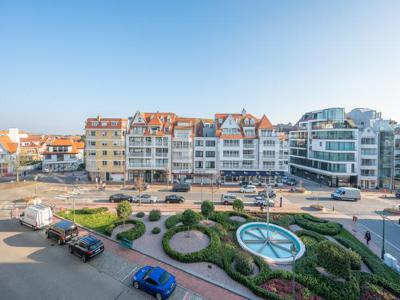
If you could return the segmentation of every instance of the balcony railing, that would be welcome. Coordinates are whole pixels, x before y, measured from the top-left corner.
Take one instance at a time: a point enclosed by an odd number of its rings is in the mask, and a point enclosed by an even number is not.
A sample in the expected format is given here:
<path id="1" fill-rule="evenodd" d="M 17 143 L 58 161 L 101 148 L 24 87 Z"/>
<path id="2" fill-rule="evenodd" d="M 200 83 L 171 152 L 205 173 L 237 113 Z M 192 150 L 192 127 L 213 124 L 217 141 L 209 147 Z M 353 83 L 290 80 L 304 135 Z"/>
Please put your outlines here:
<path id="1" fill-rule="evenodd" d="M 146 158 L 150 158 L 152 156 L 151 153 L 141 153 L 129 152 L 128 156 L 131 157 Z"/>
<path id="2" fill-rule="evenodd" d="M 255 155 L 253 154 L 243 154 L 243 158 L 246 159 L 255 159 Z"/>
<path id="3" fill-rule="evenodd" d="M 243 148 L 248 149 L 253 149 L 255 146 L 255 144 L 243 144 Z"/>
<path id="4" fill-rule="evenodd" d="M 152 163 L 129 163 L 128 166 L 130 168 L 167 168 L 168 166 L 168 164 Z"/>
<path id="5" fill-rule="evenodd" d="M 151 142 L 129 142 L 129 146 L 136 147 L 146 147 L 151 146 L 154 144 Z"/>

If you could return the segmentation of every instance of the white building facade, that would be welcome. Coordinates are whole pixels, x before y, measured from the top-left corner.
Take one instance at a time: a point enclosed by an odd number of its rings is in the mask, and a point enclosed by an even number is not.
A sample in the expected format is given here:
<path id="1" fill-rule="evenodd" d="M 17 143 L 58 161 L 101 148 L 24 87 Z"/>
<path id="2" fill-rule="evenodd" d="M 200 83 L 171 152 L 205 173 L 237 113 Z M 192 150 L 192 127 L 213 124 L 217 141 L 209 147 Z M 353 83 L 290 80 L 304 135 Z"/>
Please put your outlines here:
<path id="1" fill-rule="evenodd" d="M 47 149 L 44 153 L 44 159 L 42 163 L 42 169 L 47 170 L 51 172 L 60 172 L 73 171 L 78 170 L 79 166 L 83 163 L 83 150 L 78 150 L 76 146 L 74 141 L 66 139 L 57 139 L 47 145 Z"/>

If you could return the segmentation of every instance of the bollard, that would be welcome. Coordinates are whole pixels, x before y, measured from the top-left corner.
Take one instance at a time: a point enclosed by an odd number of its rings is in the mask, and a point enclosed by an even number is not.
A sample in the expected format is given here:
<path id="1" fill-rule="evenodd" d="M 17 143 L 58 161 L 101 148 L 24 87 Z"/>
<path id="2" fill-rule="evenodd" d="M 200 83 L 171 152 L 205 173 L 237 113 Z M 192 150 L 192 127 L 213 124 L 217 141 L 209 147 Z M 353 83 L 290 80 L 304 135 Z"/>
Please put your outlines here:
<path id="1" fill-rule="evenodd" d="M 280 207 L 282 207 L 283 198 L 281 196 L 280 199 Z"/>

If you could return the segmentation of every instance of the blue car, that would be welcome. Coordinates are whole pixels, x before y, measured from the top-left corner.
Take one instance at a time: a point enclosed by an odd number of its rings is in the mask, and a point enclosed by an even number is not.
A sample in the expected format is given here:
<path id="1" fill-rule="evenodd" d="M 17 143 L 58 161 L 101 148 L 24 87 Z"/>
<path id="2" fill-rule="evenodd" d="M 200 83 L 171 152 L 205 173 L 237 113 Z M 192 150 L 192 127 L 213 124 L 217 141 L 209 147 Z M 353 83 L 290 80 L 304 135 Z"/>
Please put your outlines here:
<path id="1" fill-rule="evenodd" d="M 136 289 L 140 289 L 139 288 L 156 297 L 157 300 L 163 300 L 168 298 L 172 293 L 176 287 L 176 281 L 174 276 L 165 270 L 160 267 L 145 266 L 137 271 L 133 277 L 133 285 Z"/>

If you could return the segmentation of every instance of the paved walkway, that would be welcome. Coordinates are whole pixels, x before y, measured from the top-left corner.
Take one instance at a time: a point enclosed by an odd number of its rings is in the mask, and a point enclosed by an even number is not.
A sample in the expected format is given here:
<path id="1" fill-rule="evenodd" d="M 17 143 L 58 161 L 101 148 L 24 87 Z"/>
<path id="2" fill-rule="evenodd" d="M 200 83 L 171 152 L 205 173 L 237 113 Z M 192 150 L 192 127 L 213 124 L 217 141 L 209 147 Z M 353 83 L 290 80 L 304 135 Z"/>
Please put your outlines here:
<path id="1" fill-rule="evenodd" d="M 157 265 L 162 267 L 176 276 L 178 284 L 190 291 L 183 299 L 186 300 L 191 299 L 195 299 L 197 294 L 206 299 L 213 300 L 219 300 L 223 299 L 230 300 L 240 300 L 247 299 L 238 295 L 233 292 L 213 284 L 188 273 L 174 267 L 130 249 L 122 248 L 118 243 L 103 237 L 95 233 L 91 232 L 91 234 L 95 235 L 102 240 L 105 246 L 106 250 L 111 252 L 123 258 L 128 261 L 131 261 L 139 265 Z M 81 233 L 87 232 L 81 227 Z"/>

